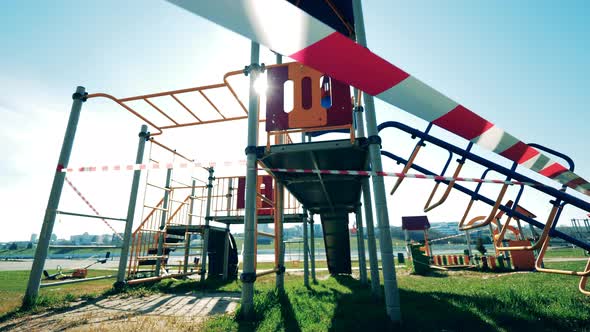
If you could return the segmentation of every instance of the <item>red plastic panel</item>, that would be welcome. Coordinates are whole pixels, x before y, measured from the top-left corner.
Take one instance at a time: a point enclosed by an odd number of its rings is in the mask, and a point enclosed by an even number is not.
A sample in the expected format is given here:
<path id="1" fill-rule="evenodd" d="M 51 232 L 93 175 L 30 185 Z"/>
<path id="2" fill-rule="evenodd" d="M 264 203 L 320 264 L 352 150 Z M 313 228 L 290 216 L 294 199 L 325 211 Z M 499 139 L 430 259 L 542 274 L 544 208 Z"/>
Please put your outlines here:
<path id="1" fill-rule="evenodd" d="M 352 124 L 352 108 L 350 86 L 335 79 L 331 79 L 332 106 L 326 109 L 321 106 L 321 89 L 320 84 L 323 74 L 310 68 L 297 63 L 292 63 L 267 69 L 268 90 L 266 97 L 266 131 L 275 131 L 315 127 L 338 126 Z M 292 92 L 284 90 L 284 83 L 288 80 L 292 80 L 294 84 L 293 99 L 294 110 L 285 110 L 284 95 Z"/>

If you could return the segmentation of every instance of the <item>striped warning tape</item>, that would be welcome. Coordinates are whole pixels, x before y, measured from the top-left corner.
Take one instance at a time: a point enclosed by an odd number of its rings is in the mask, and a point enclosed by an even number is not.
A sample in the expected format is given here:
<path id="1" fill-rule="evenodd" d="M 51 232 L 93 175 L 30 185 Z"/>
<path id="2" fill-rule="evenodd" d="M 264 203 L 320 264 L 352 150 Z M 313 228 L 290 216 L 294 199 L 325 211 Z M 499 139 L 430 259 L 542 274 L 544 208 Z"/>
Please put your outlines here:
<path id="1" fill-rule="evenodd" d="M 238 161 L 231 161 L 215 162 L 215 161 L 199 162 L 163 163 L 161 164 L 157 163 L 139 164 L 117 165 L 90 166 L 76 167 L 64 167 L 58 164 L 57 171 L 60 172 L 68 173 L 87 172 L 98 172 L 121 171 L 149 170 L 168 169 L 180 168 L 184 169 L 197 168 L 203 168 L 223 166 L 225 167 L 238 166 L 246 166 L 246 160 L 240 160 Z"/>
<path id="2" fill-rule="evenodd" d="M 276 168 L 260 168 L 257 170 L 264 170 L 273 172 L 290 173 L 297 173 L 341 175 L 375 176 L 406 178 L 426 179 L 430 179 L 438 181 L 472 182 L 481 183 L 489 183 L 515 185 L 538 186 L 546 186 L 539 183 L 510 180 L 480 179 L 482 178 L 451 177 L 417 174 L 412 174 L 397 172 L 377 172 L 369 171 L 347 170 L 328 170 L 306 169 Z"/>
<path id="3" fill-rule="evenodd" d="M 504 180 L 458 177 L 452 177 L 431 175 L 415 174 L 411 174 L 399 172 L 378 172 L 358 170 L 329 170 L 307 169 L 279 168 L 257 168 L 257 170 L 261 170 L 273 172 L 292 173 L 307 173 L 337 175 L 377 176 L 404 178 L 429 179 L 437 181 L 446 181 L 465 182 L 486 183 L 516 185 L 523 185 L 537 187 L 545 186 L 544 184 L 532 182 L 525 182 L 513 180 Z M 58 167 L 58 171 L 67 173 L 78 172 L 96 172 L 119 171 L 151 170 L 180 168 L 185 169 L 193 168 L 225 166 L 246 166 L 246 160 L 241 160 L 237 162 L 225 161 L 227 162 L 195 162 L 171 163 L 159 164 L 155 163 L 147 164 L 138 164 L 103 166 L 91 166 L 71 168 Z"/>
<path id="4" fill-rule="evenodd" d="M 74 191 L 84 202 L 96 215 L 100 217 L 101 216 L 100 214 L 94 207 L 85 197 L 71 181 L 66 177 L 65 180 L 67 183 Z M 112 231 L 119 239 L 123 240 L 123 239 L 115 229 L 111 226 L 107 220 L 103 219 L 101 219 Z"/>

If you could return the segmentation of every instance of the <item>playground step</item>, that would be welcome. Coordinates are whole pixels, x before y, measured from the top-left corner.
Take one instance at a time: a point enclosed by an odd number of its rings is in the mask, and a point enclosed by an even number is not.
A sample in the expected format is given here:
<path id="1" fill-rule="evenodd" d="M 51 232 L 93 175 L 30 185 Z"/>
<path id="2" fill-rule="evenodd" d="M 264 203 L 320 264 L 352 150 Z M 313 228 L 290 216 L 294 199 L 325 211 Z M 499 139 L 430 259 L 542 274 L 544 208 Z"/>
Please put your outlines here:
<path id="1" fill-rule="evenodd" d="M 349 240 L 348 221 L 348 215 L 345 211 L 341 213 L 324 213 L 320 214 L 322 225 L 324 232 L 324 241 L 326 253 L 329 272 L 332 274 L 351 274 L 350 239 Z"/>
<path id="2" fill-rule="evenodd" d="M 169 244 L 173 244 L 177 243 L 184 242 L 185 238 L 184 237 L 174 236 L 167 236 L 165 239 L 165 243 Z"/>
<path id="3" fill-rule="evenodd" d="M 149 248 L 147 252 L 148 255 L 157 255 L 158 251 L 158 249 L 156 248 Z M 164 248 L 163 254 L 165 255 L 169 255 L 170 252 L 174 250 L 170 248 Z"/>
<path id="4" fill-rule="evenodd" d="M 187 233 L 187 229 L 185 225 L 169 225 L 166 230 L 168 235 L 172 235 L 183 236 L 184 238 L 186 231 Z"/>

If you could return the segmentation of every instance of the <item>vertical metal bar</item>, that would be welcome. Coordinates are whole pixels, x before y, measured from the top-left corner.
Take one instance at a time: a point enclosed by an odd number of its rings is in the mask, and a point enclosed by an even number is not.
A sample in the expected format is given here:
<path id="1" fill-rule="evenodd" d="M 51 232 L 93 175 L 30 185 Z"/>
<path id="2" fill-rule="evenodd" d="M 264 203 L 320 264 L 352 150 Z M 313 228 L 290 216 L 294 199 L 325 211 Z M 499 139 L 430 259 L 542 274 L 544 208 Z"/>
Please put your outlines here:
<path id="1" fill-rule="evenodd" d="M 159 227 L 157 252 L 156 267 L 155 275 L 160 277 L 161 264 L 163 260 L 163 257 L 166 251 L 164 247 L 166 233 L 165 232 L 167 220 L 169 201 L 169 195 L 171 191 L 167 190 L 164 192 L 164 196 L 162 204 L 161 218 Z M 169 189 L 171 180 L 172 173 L 172 169 L 170 167 L 167 171 L 165 186 L 166 189 Z"/>
<path id="2" fill-rule="evenodd" d="M 309 288 L 309 272 L 308 251 L 309 251 L 308 246 L 308 230 L 307 213 L 304 213 L 302 227 L 303 225 L 303 243 L 304 275 L 304 285 Z"/>
<path id="3" fill-rule="evenodd" d="M 232 184 L 232 178 L 230 178 L 227 180 L 228 184 L 228 193 L 226 194 L 227 200 L 227 206 L 226 204 L 227 212 L 227 216 L 229 216 L 231 215 L 232 205 L 232 196 L 233 198 L 232 189 L 233 191 Z"/>
<path id="4" fill-rule="evenodd" d="M 139 185 L 141 174 L 141 170 L 135 170 L 133 176 L 132 183 L 125 228 L 118 269 L 117 280 L 117 285 L 122 286 L 125 281 L 125 274 L 129 252 L 129 248 L 131 241 L 137 198 Z M 147 125 L 142 125 L 139 135 L 139 140 L 136 158 L 136 164 L 142 164 L 144 152 L 145 144 L 146 141 L 149 137 Z"/>
<path id="5" fill-rule="evenodd" d="M 359 264 L 359 270 L 360 280 L 361 284 L 367 284 L 367 275 L 366 262 L 364 240 L 363 219 L 360 210 L 360 206 L 358 206 L 355 213 L 356 219 L 357 235 L 356 233 L 357 239 L 357 245 Z"/>
<path id="6" fill-rule="evenodd" d="M 276 288 L 280 291 L 284 291 L 284 273 L 285 269 L 284 256 L 284 249 L 282 245 L 283 239 L 283 232 L 284 210 L 284 188 L 283 184 L 276 181 L 275 210 L 275 256 L 277 259 L 276 265 L 277 270 L 276 277 Z"/>
<path id="7" fill-rule="evenodd" d="M 281 293 L 284 289 L 284 282 L 285 260 L 284 256 L 285 252 L 283 242 L 284 202 L 284 185 L 278 181 L 276 181 L 276 190 L 277 194 L 275 198 L 276 205 L 275 218 L 275 255 L 278 255 L 278 266 L 276 267 L 278 271 L 276 275 L 276 287 Z M 276 53 L 276 64 L 282 64 L 282 55 Z M 278 135 L 278 144 L 285 144 L 284 135 Z"/>
<path id="8" fill-rule="evenodd" d="M 258 76 L 259 72 L 257 68 L 259 59 L 259 44 L 255 42 L 251 42 L 250 74 L 249 102 L 248 121 L 247 156 L 247 162 L 245 200 L 244 235 L 243 266 L 243 271 L 241 278 L 243 283 L 242 288 L 241 307 L 244 318 L 248 320 L 254 318 L 254 307 L 253 303 L 255 272 L 256 271 L 254 245 L 255 247 L 256 219 L 257 210 L 256 208 L 257 176 L 257 160 L 256 151 L 258 136 L 258 105 L 259 99 L 254 88 L 255 82 Z"/>
<path id="9" fill-rule="evenodd" d="M 371 194 L 369 179 L 364 177 L 361 182 L 363 196 L 364 214 L 366 222 L 367 232 L 367 241 L 368 245 L 371 283 L 371 291 L 373 296 L 379 298 L 381 295 L 380 276 L 379 271 L 379 265 L 376 246 L 376 241 L 374 229 Z"/>
<path id="10" fill-rule="evenodd" d="M 227 280 L 229 275 L 229 252 L 230 246 L 229 248 L 230 238 L 229 240 L 230 233 L 230 229 L 229 224 L 226 224 L 226 230 L 224 240 L 224 247 L 223 268 L 223 280 Z"/>
<path id="11" fill-rule="evenodd" d="M 185 234 L 185 239 L 184 262 L 183 271 L 185 274 L 188 272 L 188 268 L 190 252 L 191 234 L 187 232 Z M 194 198 L 196 194 L 196 180 L 193 178 L 192 183 L 189 211 L 188 216 L 188 226 L 192 225 L 194 210 Z"/>
<path id="12" fill-rule="evenodd" d="M 213 196 L 212 198 L 212 193 L 214 177 L 214 171 L 213 166 L 207 169 L 209 173 L 207 189 L 207 201 L 205 213 L 205 225 L 203 231 L 203 236 L 202 247 L 201 252 L 202 252 L 200 281 L 202 282 L 206 279 L 207 269 L 208 247 L 209 243 L 209 223 L 211 219 L 211 207 Z"/>
<path id="13" fill-rule="evenodd" d="M 383 177 L 377 176 L 372 176 L 375 204 L 375 208 L 380 238 L 381 259 L 382 261 L 386 307 L 386 311 L 388 315 L 393 322 L 401 322 L 401 312 L 398 289 L 395 271 L 395 266 L 393 262 L 393 252 L 385 189 Z M 380 140 L 378 134 L 374 101 L 372 96 L 365 93 L 364 96 L 366 109 L 365 112 L 368 138 L 369 140 L 369 152 L 373 172 L 378 172 L 383 171 L 380 152 Z M 361 0 L 354 0 L 353 3 L 356 35 L 357 41 L 360 45 L 367 46 L 362 9 Z"/>
<path id="14" fill-rule="evenodd" d="M 42 273 L 47 256 L 54 225 L 65 178 L 65 174 L 60 170 L 67 168 L 69 161 L 82 105 L 85 100 L 86 93 L 84 87 L 78 86 L 72 97 L 73 101 L 67 126 L 51 190 L 35 254 L 35 258 L 32 266 L 27 287 L 23 301 L 23 306 L 34 304 L 38 295 Z"/>
<path id="15" fill-rule="evenodd" d="M 315 262 L 315 240 L 314 227 L 314 223 L 313 214 L 311 214 L 310 217 L 309 221 L 310 225 L 310 232 L 311 246 L 310 250 L 311 254 L 311 273 L 312 281 L 313 283 L 317 283 L 316 277 Z"/>
<path id="16" fill-rule="evenodd" d="M 471 231 L 467 230 L 465 231 L 465 235 L 467 243 L 468 250 L 468 254 L 470 258 L 470 263 L 472 264 L 471 256 L 472 257 L 473 257 L 471 243 L 470 232 Z"/>

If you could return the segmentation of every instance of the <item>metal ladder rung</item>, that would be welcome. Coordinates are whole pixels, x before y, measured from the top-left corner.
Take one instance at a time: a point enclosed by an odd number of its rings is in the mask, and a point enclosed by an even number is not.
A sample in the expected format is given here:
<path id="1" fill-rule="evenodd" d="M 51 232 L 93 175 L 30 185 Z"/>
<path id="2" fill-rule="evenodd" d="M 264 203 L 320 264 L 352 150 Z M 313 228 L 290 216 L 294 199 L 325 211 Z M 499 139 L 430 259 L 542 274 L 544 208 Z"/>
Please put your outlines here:
<path id="1" fill-rule="evenodd" d="M 145 208 L 149 208 L 158 210 L 163 211 L 164 211 L 168 212 L 169 210 L 168 208 L 154 207 L 155 206 L 144 205 Z"/>
<path id="2" fill-rule="evenodd" d="M 147 260 L 164 259 L 168 257 L 165 255 L 160 256 L 156 255 L 154 255 L 152 256 L 139 256 L 138 255 L 137 260 Z"/>
<path id="3" fill-rule="evenodd" d="M 166 191 L 171 191 L 171 189 L 169 188 L 162 187 L 154 184 L 148 183 L 146 183 L 146 185 L 159 189 Z"/>

